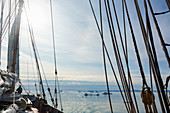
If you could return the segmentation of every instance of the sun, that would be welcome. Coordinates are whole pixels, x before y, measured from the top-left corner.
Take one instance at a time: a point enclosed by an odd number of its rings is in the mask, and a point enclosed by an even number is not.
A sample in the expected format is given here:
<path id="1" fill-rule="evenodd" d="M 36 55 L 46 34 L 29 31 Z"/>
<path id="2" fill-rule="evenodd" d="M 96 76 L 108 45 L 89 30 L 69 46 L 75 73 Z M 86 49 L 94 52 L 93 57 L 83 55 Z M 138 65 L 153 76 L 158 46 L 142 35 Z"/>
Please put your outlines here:
<path id="1" fill-rule="evenodd" d="M 27 6 L 28 13 L 29 19 L 32 24 L 34 28 L 38 28 L 39 29 L 46 26 L 47 22 L 48 20 L 49 22 L 49 15 L 50 17 L 49 13 L 51 13 L 47 11 L 49 11 L 49 7 L 47 1 L 45 0 L 34 0 L 32 1 L 28 0 L 26 1 L 25 2 L 25 6 Z"/>

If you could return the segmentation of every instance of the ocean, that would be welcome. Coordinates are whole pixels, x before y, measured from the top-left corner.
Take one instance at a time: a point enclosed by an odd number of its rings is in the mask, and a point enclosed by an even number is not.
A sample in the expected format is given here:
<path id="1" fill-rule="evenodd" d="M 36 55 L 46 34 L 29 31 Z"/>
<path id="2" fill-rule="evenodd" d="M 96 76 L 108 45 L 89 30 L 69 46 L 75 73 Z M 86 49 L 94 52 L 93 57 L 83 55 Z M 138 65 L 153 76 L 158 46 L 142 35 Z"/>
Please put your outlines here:
<path id="1" fill-rule="evenodd" d="M 110 109 L 109 105 L 108 96 L 101 93 L 106 92 L 106 87 L 104 82 L 97 82 L 77 81 L 62 81 L 60 82 L 61 96 L 62 104 L 64 113 L 110 113 Z M 111 98 L 113 110 L 114 113 L 125 113 L 127 112 L 125 108 L 124 104 L 119 91 L 117 90 L 111 90 L 112 92 Z M 143 104 L 141 100 L 141 94 L 140 90 L 136 90 L 136 96 L 138 103 L 140 113 L 145 113 L 145 110 Z M 35 89 L 33 83 L 33 81 L 29 81 L 29 83 L 30 85 L 28 85 L 25 80 L 24 84 L 24 87 L 30 90 L 35 93 Z M 48 84 L 51 89 L 53 95 L 54 93 L 54 85 L 51 80 L 50 84 Z M 51 104 L 50 98 L 47 89 L 47 88 L 45 85 L 46 94 L 49 104 Z M 61 107 L 60 100 L 58 97 L 58 108 L 60 111 Z M 158 104 L 158 101 L 157 92 L 153 92 L 155 93 L 155 100 Z M 92 94 L 92 96 L 86 96 L 84 95 L 85 93 Z M 161 110 L 159 105 L 157 105 L 158 109 L 158 112 L 161 112 Z M 96 92 L 96 90 L 99 95 L 100 96 L 95 96 Z"/>
<path id="2" fill-rule="evenodd" d="M 85 92 L 67 91 L 69 92 L 62 92 L 62 98 L 63 108 L 65 113 L 108 113 L 112 112 L 110 110 L 108 98 L 106 95 L 102 95 L 102 92 L 99 93 L 99 96 L 84 96 Z M 124 105 L 121 97 L 119 92 L 112 92 L 112 93 L 111 97 L 112 101 L 113 112 L 116 113 L 125 113 L 127 112 Z M 138 102 L 139 109 L 140 113 L 145 113 L 145 110 L 140 96 L 141 94 L 142 93 L 138 92 L 136 94 Z M 156 106 L 158 107 L 158 113 L 162 112 L 161 111 L 160 106 Z M 157 99 L 156 101 L 158 102 Z"/>

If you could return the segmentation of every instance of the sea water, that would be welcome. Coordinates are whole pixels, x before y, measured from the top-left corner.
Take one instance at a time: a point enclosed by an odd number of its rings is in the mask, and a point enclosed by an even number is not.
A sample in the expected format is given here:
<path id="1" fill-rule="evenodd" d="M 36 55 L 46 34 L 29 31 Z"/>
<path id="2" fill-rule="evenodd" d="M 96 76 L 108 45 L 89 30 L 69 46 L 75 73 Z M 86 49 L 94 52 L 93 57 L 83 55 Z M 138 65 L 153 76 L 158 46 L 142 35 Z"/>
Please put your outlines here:
<path id="1" fill-rule="evenodd" d="M 107 95 L 103 95 L 102 93 L 107 91 L 104 82 L 96 82 L 76 81 L 62 81 L 61 83 L 60 81 L 60 85 L 61 93 L 60 91 L 61 96 L 63 111 L 65 113 L 109 113 L 111 112 L 110 109 L 108 97 Z M 127 112 L 121 96 L 119 91 L 117 90 L 111 90 L 112 96 L 111 94 L 111 99 L 113 110 L 114 113 L 125 113 Z M 144 105 L 143 104 L 141 98 L 141 93 L 138 89 L 135 94 L 136 94 L 136 98 L 138 103 L 140 113 L 145 113 Z M 31 85 L 26 84 L 26 81 L 23 82 L 24 87 L 34 93 L 36 92 L 34 86 L 35 88 L 33 81 L 30 81 L 29 84 Z M 46 93 L 48 103 L 52 105 L 50 97 L 47 90 L 47 87 L 46 84 L 44 88 Z M 52 94 L 54 94 L 54 84 L 51 83 L 53 82 L 48 82 L 51 84 L 48 84 L 51 89 Z M 59 111 L 61 109 L 61 105 L 59 95 L 58 93 L 58 107 Z M 156 103 L 160 103 L 158 101 L 157 93 L 155 91 L 155 99 Z M 158 112 L 162 112 L 161 111 L 159 104 L 157 105 L 158 109 Z M 85 93 L 92 94 L 92 96 L 86 96 L 84 95 Z M 94 96 L 95 93 L 96 95 L 96 90 L 99 95 L 100 96 Z"/>
<path id="2" fill-rule="evenodd" d="M 85 92 L 69 91 L 67 92 L 62 92 L 63 108 L 65 113 L 109 113 L 111 112 L 110 109 L 108 98 L 108 96 L 104 95 L 103 96 L 101 91 L 99 94 L 99 96 L 84 96 Z M 119 92 L 112 92 L 111 98 L 112 104 L 113 109 L 114 113 L 125 113 L 127 112 L 124 104 Z M 145 113 L 144 105 L 143 104 L 140 97 L 141 93 L 140 92 L 136 92 L 136 95 L 138 103 L 140 113 Z M 160 113 L 161 111 L 160 106 L 156 106 L 158 107 L 158 112 Z"/>
<path id="3" fill-rule="evenodd" d="M 74 92 L 68 91 L 70 92 L 64 92 L 62 93 L 63 97 L 63 102 L 64 112 L 69 113 L 110 113 L 110 109 L 109 105 L 108 98 L 106 95 L 102 95 L 102 93 L 99 93 L 99 96 L 84 96 L 84 92 L 78 92 L 72 91 Z M 115 93 L 117 94 L 115 95 L 110 96 L 112 97 L 112 104 L 115 113 L 117 112 L 121 113 L 126 112 L 123 104 L 121 104 L 121 101 L 122 99 L 116 96 L 119 93 Z"/>

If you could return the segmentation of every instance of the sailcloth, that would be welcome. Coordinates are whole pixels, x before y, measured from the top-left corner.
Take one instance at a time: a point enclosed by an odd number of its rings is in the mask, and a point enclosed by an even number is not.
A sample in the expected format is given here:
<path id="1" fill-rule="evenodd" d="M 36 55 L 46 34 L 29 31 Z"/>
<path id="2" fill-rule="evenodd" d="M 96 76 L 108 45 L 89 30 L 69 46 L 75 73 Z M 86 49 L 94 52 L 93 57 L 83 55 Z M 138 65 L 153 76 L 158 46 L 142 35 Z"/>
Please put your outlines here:
<path id="1" fill-rule="evenodd" d="M 19 81 L 19 37 L 20 25 L 22 9 L 23 4 L 23 0 L 20 0 L 20 2 L 18 12 L 16 16 L 13 24 L 11 30 L 8 42 L 8 56 L 7 71 L 4 71 L 0 70 L 0 98 L 2 94 L 11 94 L 14 90 L 15 87 L 15 83 Z"/>
<path id="2" fill-rule="evenodd" d="M 1 95 L 5 93 L 11 93 L 13 91 L 14 87 L 14 85 L 15 81 L 19 81 L 18 76 L 12 73 L 11 73 L 4 71 L 0 70 L 0 76 L 1 74 L 0 79 L 0 98 L 1 100 Z"/>
<path id="3" fill-rule="evenodd" d="M 19 77 L 19 39 L 20 23 L 21 19 L 22 7 L 21 9 L 22 5 L 21 7 L 22 4 L 20 4 L 17 16 L 16 17 L 12 26 L 11 31 L 8 42 L 8 65 L 7 67 L 9 72 L 11 72 L 16 73 Z M 15 71 L 12 71 L 13 66 L 15 67 Z M 23 0 L 19 0 L 21 1 Z"/>

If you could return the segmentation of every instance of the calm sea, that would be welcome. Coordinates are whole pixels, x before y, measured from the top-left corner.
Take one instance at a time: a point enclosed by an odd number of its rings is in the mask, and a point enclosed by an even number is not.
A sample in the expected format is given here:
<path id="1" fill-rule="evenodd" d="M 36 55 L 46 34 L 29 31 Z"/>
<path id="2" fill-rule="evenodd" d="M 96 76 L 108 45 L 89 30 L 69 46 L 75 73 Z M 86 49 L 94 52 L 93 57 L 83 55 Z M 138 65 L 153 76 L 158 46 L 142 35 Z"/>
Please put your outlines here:
<path id="1" fill-rule="evenodd" d="M 60 83 L 60 87 L 62 91 L 61 94 L 62 104 L 64 113 L 110 113 L 110 109 L 109 105 L 108 96 L 101 94 L 106 91 L 105 83 L 103 82 L 94 82 L 76 81 L 61 81 Z M 112 105 L 114 113 L 126 113 L 126 110 L 124 105 L 120 94 L 117 89 L 113 91 L 111 97 Z M 140 98 L 141 93 L 139 90 L 136 94 L 137 99 L 140 112 L 141 113 L 145 113 L 144 107 L 141 101 L 141 96 Z M 29 84 L 31 85 L 28 85 L 26 80 L 23 82 L 25 87 L 35 93 L 35 89 L 33 83 L 33 81 L 29 81 Z M 97 94 L 89 91 L 98 91 L 99 96 L 84 96 L 85 93 L 92 94 Z M 45 86 L 47 98 L 49 103 L 51 104 L 48 92 L 46 86 Z M 50 83 L 49 85 L 51 89 L 51 91 L 54 91 L 54 86 L 52 82 L 48 82 Z M 158 112 L 162 112 L 160 110 L 160 106 L 158 105 L 157 104 L 158 109 Z M 156 95 L 155 93 L 156 98 L 156 102 L 158 103 L 157 93 Z M 60 102 L 57 104 L 59 104 L 58 109 L 60 109 Z M 58 100 L 59 102 L 59 97 Z"/>
<path id="2" fill-rule="evenodd" d="M 69 92 L 64 92 L 60 93 L 62 94 L 63 105 L 64 111 L 66 113 L 110 113 L 110 110 L 108 101 L 108 97 L 104 95 L 101 94 L 103 93 L 99 93 L 99 96 L 84 96 L 84 92 L 68 91 Z M 112 105 L 114 113 L 126 113 L 126 110 L 119 92 L 112 92 L 111 99 L 112 97 Z M 140 113 L 145 113 L 144 107 L 141 101 L 140 94 L 140 92 L 137 92 L 136 94 L 138 102 L 139 110 L 140 108 Z M 158 105 L 159 110 L 157 111 L 160 113 L 160 108 Z"/>

